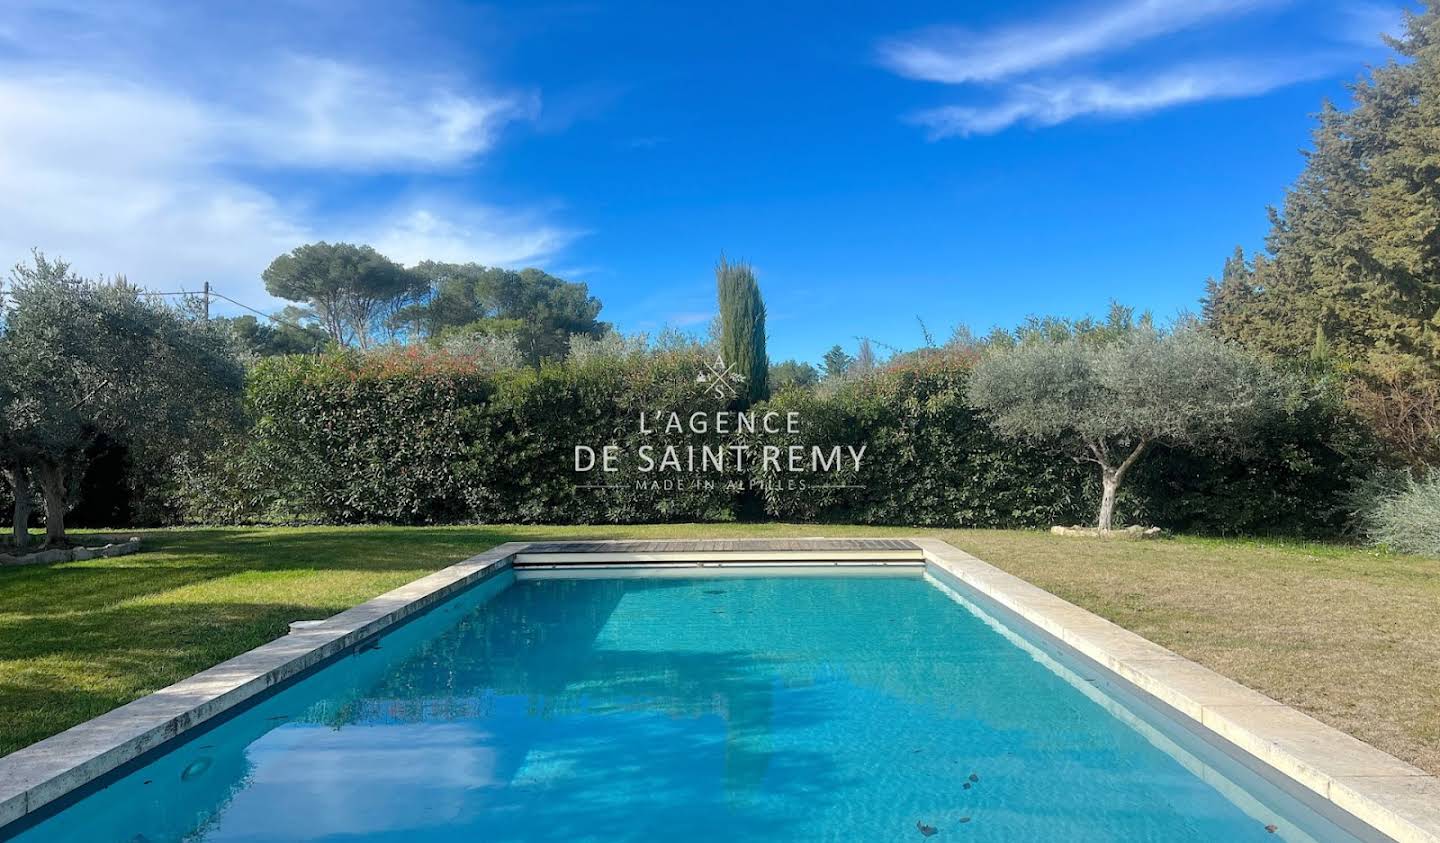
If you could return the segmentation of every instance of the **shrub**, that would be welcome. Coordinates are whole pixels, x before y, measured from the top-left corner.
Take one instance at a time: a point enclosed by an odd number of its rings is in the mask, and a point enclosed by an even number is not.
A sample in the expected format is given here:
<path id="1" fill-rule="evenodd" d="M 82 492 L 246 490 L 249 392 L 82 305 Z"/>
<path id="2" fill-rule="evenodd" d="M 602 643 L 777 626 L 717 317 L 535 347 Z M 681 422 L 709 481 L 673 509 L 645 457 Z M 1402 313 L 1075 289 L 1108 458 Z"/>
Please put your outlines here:
<path id="1" fill-rule="evenodd" d="M 482 369 L 463 358 L 411 349 L 367 354 L 345 351 L 318 355 L 269 358 L 258 365 L 251 376 L 246 398 L 253 425 L 249 442 L 228 459 L 228 468 L 240 478 L 257 474 L 267 482 L 253 503 L 275 517 L 343 522 L 379 521 L 413 523 L 455 520 L 464 516 L 464 496 L 454 468 L 468 453 L 460 423 L 462 406 L 483 401 L 491 386 Z"/>
<path id="2" fill-rule="evenodd" d="M 1138 467 L 1132 482 L 1135 501 L 1144 501 L 1133 513 L 1137 519 L 1178 531 L 1214 534 L 1270 534 L 1317 537 L 1340 535 L 1350 526 L 1352 508 L 1346 505 L 1357 477 L 1376 459 L 1378 447 L 1363 421 L 1347 409 L 1342 397 L 1326 384 L 1299 384 L 1282 409 L 1251 429 L 1243 448 L 1163 448 Z"/>
<path id="3" fill-rule="evenodd" d="M 1367 537 L 1372 543 L 1402 552 L 1434 556 L 1440 556 L 1440 470 L 1431 468 L 1419 480 L 1407 473 L 1380 474 L 1370 480 L 1360 501 L 1359 514 L 1362 527 Z"/>
<path id="4" fill-rule="evenodd" d="M 256 520 L 417 523 L 468 521 L 616 523 L 674 520 L 712 520 L 730 517 L 731 495 L 721 482 L 699 492 L 676 494 L 635 488 L 641 477 L 632 460 L 617 474 L 585 477 L 574 472 L 575 446 L 615 444 L 629 452 L 640 444 L 686 446 L 705 442 L 704 436 L 654 434 L 640 439 L 638 418 L 643 410 L 723 410 L 723 401 L 698 394 L 693 380 L 699 357 L 686 350 L 531 370 L 496 371 L 481 361 L 444 353 L 407 350 L 362 354 L 351 351 L 266 359 L 252 372 L 247 397 L 253 426 L 246 440 L 227 443 L 208 462 L 188 465 L 184 480 L 192 521 Z M 587 482 L 616 488 L 580 488 Z"/>
<path id="5" fill-rule="evenodd" d="M 732 477 L 709 475 L 710 487 L 682 492 L 636 487 L 655 477 L 640 473 L 636 459 L 621 460 L 618 472 L 606 475 L 598 468 L 581 476 L 575 470 L 575 446 L 616 444 L 623 454 L 633 455 L 641 445 L 685 447 L 720 444 L 716 435 L 640 433 L 639 418 L 645 412 L 713 412 L 725 410 L 727 401 L 695 386 L 700 359 L 696 351 L 681 350 L 620 358 L 597 357 L 585 362 L 500 375 L 484 403 L 465 407 L 462 425 L 467 441 L 464 458 L 458 469 L 470 517 L 485 521 L 576 523 L 628 523 L 683 520 L 715 520 L 733 517 L 734 496 L 724 485 Z M 613 487 L 581 489 L 581 484 Z"/>
<path id="6" fill-rule="evenodd" d="M 1074 520 L 1093 505 L 1087 489 L 1088 472 L 1070 461 L 1058 460 L 1046 445 L 1009 445 L 965 402 L 969 366 L 953 361 L 924 361 L 844 382 L 824 395 L 788 390 L 755 410 L 799 411 L 803 420 L 799 434 L 767 437 L 765 443 L 781 445 L 865 445 L 861 472 L 804 476 L 807 489 L 797 490 L 775 485 L 780 478 L 765 475 L 762 465 L 755 465 L 751 480 L 763 487 L 766 515 L 787 520 L 986 527 L 1044 526 Z"/>

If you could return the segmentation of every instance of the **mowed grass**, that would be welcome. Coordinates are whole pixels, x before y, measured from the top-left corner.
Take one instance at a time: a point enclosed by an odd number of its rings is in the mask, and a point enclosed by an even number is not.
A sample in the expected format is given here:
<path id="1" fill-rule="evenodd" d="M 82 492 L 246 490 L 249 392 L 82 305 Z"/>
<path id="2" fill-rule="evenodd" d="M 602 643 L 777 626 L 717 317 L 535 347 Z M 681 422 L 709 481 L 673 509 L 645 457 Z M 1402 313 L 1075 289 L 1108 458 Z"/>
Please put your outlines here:
<path id="1" fill-rule="evenodd" d="M 184 529 L 142 532 L 148 550 L 140 555 L 50 566 L 0 569 L 0 753 L 10 752 L 286 633 L 291 620 L 325 617 L 502 541 L 570 538 L 934 535 L 1159 643 L 1434 773 L 1440 773 L 1440 561 L 1328 545 L 1184 538 L 1154 542 L 1097 541 L 1015 531 L 928 530 L 820 525 L 716 524 L 588 527 L 302 528 Z"/>

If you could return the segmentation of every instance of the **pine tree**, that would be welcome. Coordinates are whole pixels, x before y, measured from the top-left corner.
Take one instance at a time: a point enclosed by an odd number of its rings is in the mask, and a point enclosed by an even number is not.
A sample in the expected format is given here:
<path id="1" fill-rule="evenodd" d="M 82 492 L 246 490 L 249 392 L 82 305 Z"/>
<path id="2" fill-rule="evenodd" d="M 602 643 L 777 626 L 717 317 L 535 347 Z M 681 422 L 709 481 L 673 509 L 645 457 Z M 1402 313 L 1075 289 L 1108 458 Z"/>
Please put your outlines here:
<path id="1" fill-rule="evenodd" d="M 768 378 L 769 362 L 766 348 L 765 307 L 753 269 L 746 263 L 730 263 L 722 256 L 715 270 L 718 296 L 720 327 L 719 348 L 724 362 L 745 378 L 736 402 L 743 408 L 769 397 Z"/>
<path id="2" fill-rule="evenodd" d="M 1255 294 L 1254 283 L 1254 273 L 1247 262 L 1243 248 L 1237 246 L 1234 253 L 1225 261 L 1220 280 L 1207 279 L 1202 314 L 1204 322 L 1213 326 L 1224 326 L 1226 333 L 1238 333 L 1238 324 L 1252 308 Z"/>
<path id="3" fill-rule="evenodd" d="M 854 359 L 836 343 L 823 357 L 825 379 L 839 379 L 846 375 Z"/>

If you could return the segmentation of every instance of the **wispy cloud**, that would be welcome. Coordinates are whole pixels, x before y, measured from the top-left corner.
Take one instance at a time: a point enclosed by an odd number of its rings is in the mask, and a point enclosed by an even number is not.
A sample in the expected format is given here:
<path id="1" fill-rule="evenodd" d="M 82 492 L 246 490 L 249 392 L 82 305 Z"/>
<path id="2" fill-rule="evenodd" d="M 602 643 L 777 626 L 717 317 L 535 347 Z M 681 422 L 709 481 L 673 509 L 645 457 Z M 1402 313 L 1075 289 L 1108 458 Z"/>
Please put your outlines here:
<path id="1" fill-rule="evenodd" d="M 911 121 L 926 128 L 931 139 L 995 133 L 1015 125 L 1053 126 L 1084 115 L 1119 116 L 1141 114 L 1175 106 L 1207 100 L 1255 96 L 1304 79 L 1326 75 L 1334 66 L 1324 62 L 1263 64 L 1243 61 L 1202 63 L 1164 69 L 1153 74 L 1110 79 L 1063 79 L 1014 85 L 1000 101 L 980 106 L 946 106 L 922 111 L 910 117 Z"/>
<path id="2" fill-rule="evenodd" d="M 532 119 L 540 110 L 538 95 L 467 91 L 455 81 L 418 74 L 396 73 L 318 57 L 288 56 L 263 70 L 260 84 L 239 94 L 237 104 L 216 108 L 208 124 L 238 147 L 234 152 L 252 160 L 288 166 L 407 169 L 458 165 L 490 149 L 500 129 L 516 119 Z"/>
<path id="3" fill-rule="evenodd" d="M 1352 2 L 1341 7 L 1338 17 L 1340 24 L 1337 36 L 1340 40 L 1360 46 L 1369 47 L 1379 46 L 1385 36 L 1397 38 L 1404 34 L 1405 28 L 1404 6 L 1396 3 Z"/>
<path id="4" fill-rule="evenodd" d="M 1277 0 L 1187 0 L 1181 4 L 1166 0 L 1130 0 L 1086 13 L 1013 25 L 986 32 L 974 32 L 955 27 L 935 27 L 910 36 L 883 41 L 879 49 L 881 63 L 906 78 L 954 84 L 1000 80 L 1088 56 L 1113 51 L 1153 38 L 1275 4 Z"/>
<path id="5" fill-rule="evenodd" d="M 905 119 L 926 129 L 931 139 L 992 134 L 1014 126 L 1048 127 L 1086 116 L 1127 117 L 1205 101 L 1257 96 L 1290 84 L 1329 76 L 1362 57 L 1356 32 L 1394 32 L 1401 15 L 1399 8 L 1366 0 L 1340 0 L 1315 46 L 1266 49 L 1263 59 L 1232 45 L 1238 19 L 1263 9 L 1282 6 L 1289 0 L 1111 0 L 1111 4 L 1083 15 L 1060 15 L 979 31 L 937 27 L 880 44 L 881 63 L 900 76 L 955 86 L 965 99 L 911 113 Z M 1187 56 L 1156 44 L 1143 52 L 1129 48 L 1170 35 L 1204 27 L 1208 30 L 1172 44 L 1193 52 L 1200 43 L 1206 57 Z M 1369 47 L 1379 41 L 1372 33 Z"/>
<path id="6" fill-rule="evenodd" d="M 454 262 L 476 261 L 487 264 L 507 266 L 522 264 L 555 255 L 584 232 L 547 223 L 538 214 L 471 204 L 462 204 L 440 197 L 427 197 L 399 207 L 372 226 L 348 226 L 343 229 L 373 245 L 381 252 L 404 263 L 413 263 L 426 259 Z"/>

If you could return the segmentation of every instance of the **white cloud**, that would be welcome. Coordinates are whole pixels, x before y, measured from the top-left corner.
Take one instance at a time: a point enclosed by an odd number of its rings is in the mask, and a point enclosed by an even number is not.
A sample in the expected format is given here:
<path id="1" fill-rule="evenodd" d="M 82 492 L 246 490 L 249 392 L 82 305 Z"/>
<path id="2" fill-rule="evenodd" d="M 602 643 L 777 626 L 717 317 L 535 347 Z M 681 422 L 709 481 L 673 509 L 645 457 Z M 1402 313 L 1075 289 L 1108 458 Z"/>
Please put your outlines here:
<path id="1" fill-rule="evenodd" d="M 514 95 L 458 93 L 442 79 L 416 78 L 313 57 L 289 57 L 269 69 L 257 89 L 242 92 L 233 112 L 218 115 L 213 128 L 228 137 L 238 155 L 260 162 L 284 166 L 357 168 L 422 168 L 460 164 L 490 148 L 499 129 L 512 120 L 538 114 L 538 98 Z"/>
<path id="2" fill-rule="evenodd" d="M 495 265 L 517 265 L 555 254 L 582 233 L 552 225 L 530 216 L 483 206 L 467 205 L 434 198 L 397 209 L 372 227 L 359 227 L 359 238 L 395 260 L 410 264 L 426 259 L 453 262 L 475 261 Z"/>
<path id="3" fill-rule="evenodd" d="M 1254 96 L 1294 82 L 1327 74 L 1332 67 L 1322 62 L 1268 65 L 1242 62 L 1212 62 L 1165 69 L 1153 75 L 1119 79 L 1068 79 L 1015 85 L 1000 102 L 983 106 L 948 106 L 923 111 L 910 117 L 912 121 L 927 128 L 932 139 L 995 133 L 1019 123 L 1035 126 L 1052 126 L 1085 115 L 1120 116 L 1138 114 L 1205 100 Z"/>
<path id="4" fill-rule="evenodd" d="M 1187 0 L 1178 4 L 1172 0 L 1130 0 L 1085 14 L 1020 24 L 985 32 L 974 32 L 952 27 L 937 27 L 907 38 L 892 39 L 880 45 L 880 61 L 898 74 L 908 78 L 955 84 L 999 80 L 1087 56 L 1108 52 L 1214 20 L 1245 13 L 1265 5 L 1272 5 L 1276 0 Z"/>
<path id="5" fill-rule="evenodd" d="M 192 103 L 134 86 L 77 78 L 0 78 L 0 253 L 8 260 L 19 260 L 33 246 L 65 257 L 87 274 L 124 272 L 140 283 L 172 284 L 205 278 L 244 277 L 258 285 L 258 273 L 266 258 L 294 245 L 307 234 L 302 221 L 268 193 L 217 173 L 211 166 L 211 131 L 204 110 Z"/>
<path id="6" fill-rule="evenodd" d="M 432 191 L 420 199 L 369 201 L 338 218 L 311 198 L 334 202 L 323 190 L 310 197 L 305 175 L 341 171 L 352 181 L 376 173 L 449 171 L 465 166 L 490 148 L 503 125 L 534 112 L 534 97 L 470 93 L 436 80 L 311 58 L 288 57 L 252 72 L 258 82 L 203 98 L 166 86 L 46 65 L 0 65 L 0 263 L 19 259 L 33 246 L 66 258 L 85 274 L 121 272 L 152 289 L 215 280 L 227 294 L 259 306 L 268 301 L 258 275 L 273 256 L 309 240 L 324 238 L 369 242 L 405 261 L 426 257 L 508 264 L 542 259 L 564 247 L 577 234 L 544 221 L 538 213 L 506 210 Z"/>

